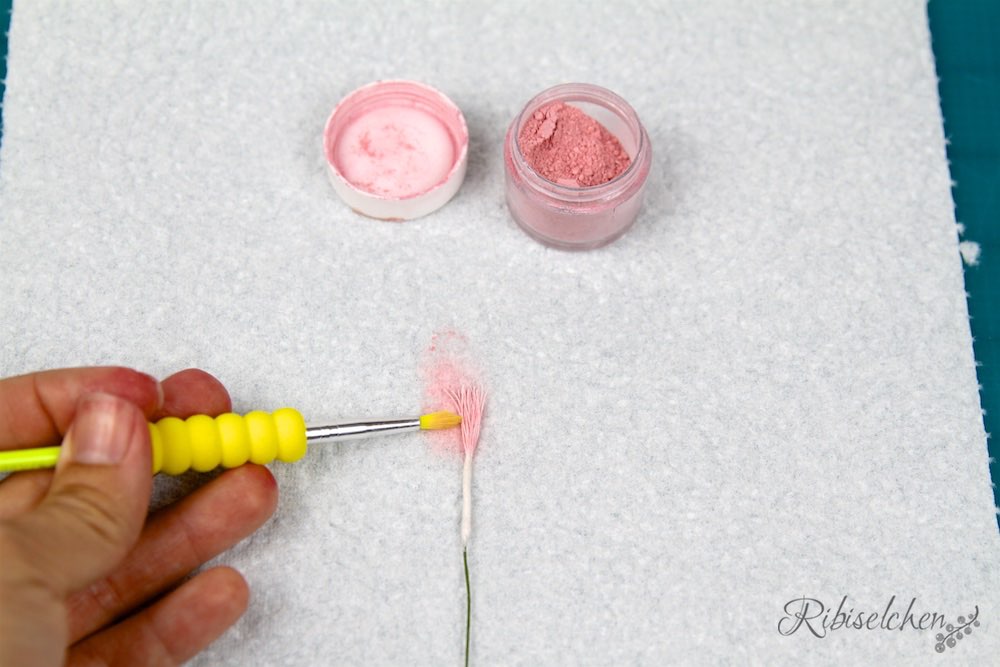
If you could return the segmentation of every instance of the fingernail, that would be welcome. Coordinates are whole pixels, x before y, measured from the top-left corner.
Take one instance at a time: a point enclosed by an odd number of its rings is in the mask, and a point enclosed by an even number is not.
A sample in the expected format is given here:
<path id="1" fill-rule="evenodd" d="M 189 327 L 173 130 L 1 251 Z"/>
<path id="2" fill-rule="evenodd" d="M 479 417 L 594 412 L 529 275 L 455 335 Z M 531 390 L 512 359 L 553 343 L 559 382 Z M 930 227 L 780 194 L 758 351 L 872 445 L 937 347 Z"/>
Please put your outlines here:
<path id="1" fill-rule="evenodd" d="M 81 398 L 78 404 L 75 418 L 63 445 L 67 460 L 76 463 L 99 465 L 110 465 L 122 462 L 132 438 L 133 418 L 131 406 L 122 399 L 103 393 L 92 393 Z"/>
<path id="2" fill-rule="evenodd" d="M 163 407 L 164 399 L 164 393 L 162 385 L 158 379 L 148 374 L 144 374 L 154 382 L 157 392 L 157 401 L 155 407 L 157 411 Z"/>

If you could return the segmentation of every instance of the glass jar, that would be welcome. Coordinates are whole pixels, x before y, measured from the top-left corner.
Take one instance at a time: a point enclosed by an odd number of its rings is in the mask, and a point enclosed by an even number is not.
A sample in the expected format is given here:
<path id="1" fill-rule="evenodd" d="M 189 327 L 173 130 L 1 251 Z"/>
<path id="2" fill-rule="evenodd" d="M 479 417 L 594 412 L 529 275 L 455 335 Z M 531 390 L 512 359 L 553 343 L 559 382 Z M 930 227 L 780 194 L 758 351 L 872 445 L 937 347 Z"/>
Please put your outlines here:
<path id="1" fill-rule="evenodd" d="M 608 90 L 592 84 L 568 83 L 547 89 L 530 100 L 508 128 L 504 144 L 506 201 L 512 216 L 523 230 L 541 243 L 561 249 L 582 250 L 600 247 L 617 239 L 629 229 L 638 215 L 651 164 L 651 148 L 649 138 L 633 108 L 623 98 Z M 612 180 L 596 186 L 578 187 L 563 185 L 544 178 L 529 165 L 518 144 L 518 138 L 525 123 L 540 108 L 555 102 L 561 102 L 577 108 L 595 120 L 617 138 L 631 159 L 629 166 Z"/>

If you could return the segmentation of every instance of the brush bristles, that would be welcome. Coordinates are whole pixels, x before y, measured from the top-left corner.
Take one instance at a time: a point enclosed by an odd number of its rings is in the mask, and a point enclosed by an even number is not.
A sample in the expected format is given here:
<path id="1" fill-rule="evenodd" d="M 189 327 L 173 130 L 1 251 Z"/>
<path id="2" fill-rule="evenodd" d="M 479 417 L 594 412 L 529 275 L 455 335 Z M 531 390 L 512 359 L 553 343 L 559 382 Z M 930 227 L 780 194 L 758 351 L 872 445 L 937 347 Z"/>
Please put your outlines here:
<path id="1" fill-rule="evenodd" d="M 422 430 L 436 430 L 452 428 L 461 424 L 462 420 L 461 415 L 446 411 L 440 411 L 424 415 L 420 417 L 420 426 Z"/>

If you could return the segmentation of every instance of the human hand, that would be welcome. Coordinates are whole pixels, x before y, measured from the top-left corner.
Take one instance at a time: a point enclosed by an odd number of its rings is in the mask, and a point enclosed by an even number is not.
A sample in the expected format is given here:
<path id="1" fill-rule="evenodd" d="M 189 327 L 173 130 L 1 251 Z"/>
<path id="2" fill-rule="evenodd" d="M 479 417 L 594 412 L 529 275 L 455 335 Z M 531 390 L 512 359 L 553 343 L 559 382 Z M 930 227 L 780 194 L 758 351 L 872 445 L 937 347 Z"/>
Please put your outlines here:
<path id="1" fill-rule="evenodd" d="M 247 606 L 248 586 L 235 570 L 225 567 L 211 568 L 176 586 L 191 571 L 253 532 L 273 513 L 277 500 L 277 486 L 266 467 L 246 465 L 227 471 L 177 503 L 146 518 L 151 489 L 151 458 L 146 420 L 199 413 L 215 415 L 231 410 L 229 394 L 215 378 L 199 370 L 182 371 L 159 383 L 151 377 L 125 368 L 84 368 L 43 372 L 0 380 L 0 450 L 64 444 L 56 470 L 20 472 L 0 481 L 0 667 L 14 666 L 178 664 L 190 659 L 238 619 Z"/>

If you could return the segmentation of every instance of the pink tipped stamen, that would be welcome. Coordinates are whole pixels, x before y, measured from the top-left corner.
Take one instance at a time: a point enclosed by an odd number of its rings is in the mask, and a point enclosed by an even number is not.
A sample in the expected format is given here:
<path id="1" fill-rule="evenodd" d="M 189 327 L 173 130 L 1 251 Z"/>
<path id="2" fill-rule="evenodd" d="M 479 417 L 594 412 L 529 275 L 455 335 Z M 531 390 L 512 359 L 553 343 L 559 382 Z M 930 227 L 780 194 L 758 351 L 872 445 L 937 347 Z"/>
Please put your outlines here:
<path id="1" fill-rule="evenodd" d="M 469 654 L 471 619 L 471 593 L 468 562 L 468 546 L 472 529 L 472 477 L 473 455 L 477 447 L 485 411 L 486 391 L 475 379 L 481 376 L 475 371 L 477 367 L 468 352 L 468 344 L 464 336 L 453 331 L 434 334 L 425 359 L 426 400 L 429 410 L 448 409 L 462 416 L 462 422 L 458 431 L 458 439 L 464 458 L 462 469 L 462 509 L 460 533 L 463 550 L 463 563 L 465 572 L 466 602 L 465 664 L 469 665 Z M 450 443 L 454 443 L 454 430 L 435 432 Z"/>
<path id="2" fill-rule="evenodd" d="M 471 497 L 472 457 L 478 442 L 486 399 L 485 391 L 479 385 L 463 383 L 457 387 L 450 387 L 445 390 L 449 400 L 453 403 L 454 411 L 462 416 L 462 423 L 460 429 L 460 441 L 464 451 L 463 480 L 462 486 L 463 496 L 461 535 L 463 545 L 467 545 L 471 534 Z"/>
<path id="3" fill-rule="evenodd" d="M 460 441 L 466 457 L 472 457 L 479 439 L 486 397 L 485 392 L 480 386 L 473 384 L 464 384 L 459 387 L 446 389 L 448 395 L 454 405 L 454 411 L 461 415 L 462 421 L 460 428 Z"/>

